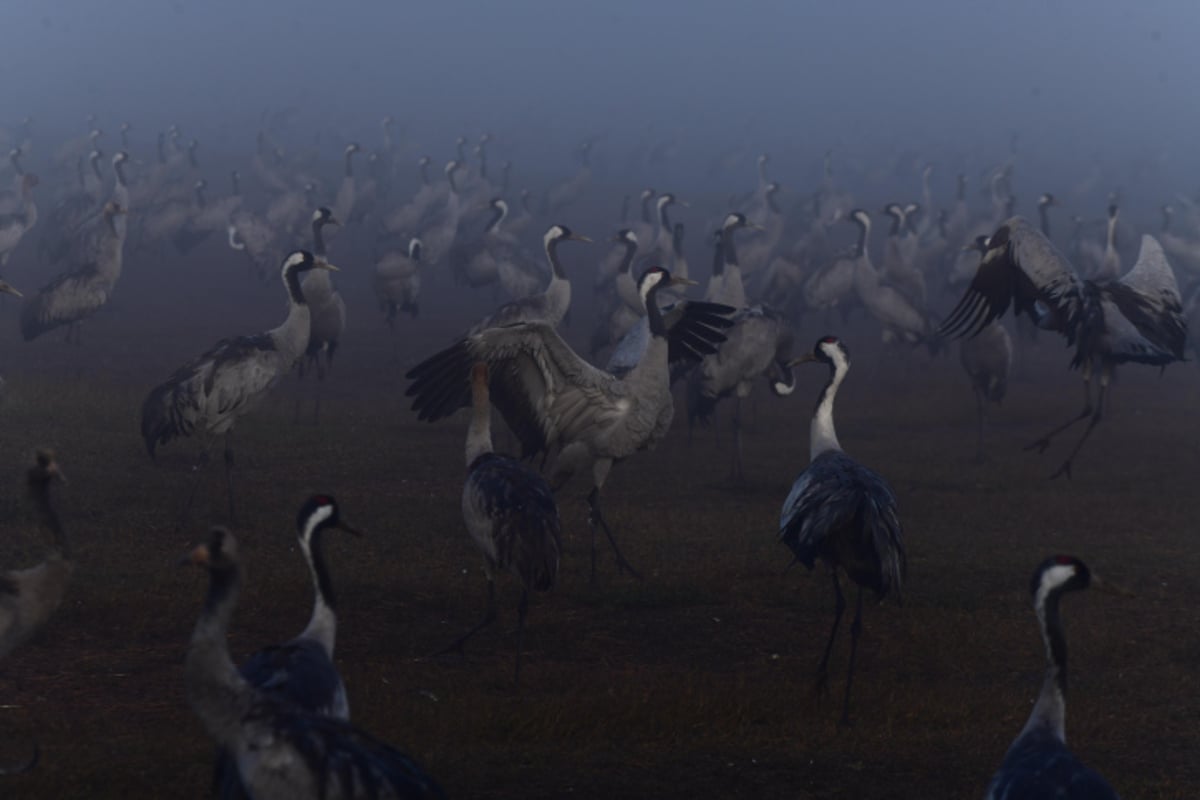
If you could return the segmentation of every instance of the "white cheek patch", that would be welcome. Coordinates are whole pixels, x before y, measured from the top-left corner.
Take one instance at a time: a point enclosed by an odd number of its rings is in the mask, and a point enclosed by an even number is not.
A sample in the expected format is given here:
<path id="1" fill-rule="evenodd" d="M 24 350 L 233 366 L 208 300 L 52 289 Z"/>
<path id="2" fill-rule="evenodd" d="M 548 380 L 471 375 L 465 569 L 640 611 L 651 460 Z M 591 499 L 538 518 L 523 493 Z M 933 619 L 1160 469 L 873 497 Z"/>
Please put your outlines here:
<path id="1" fill-rule="evenodd" d="M 1035 605 L 1041 605 L 1050 591 L 1064 584 L 1076 575 L 1076 567 L 1072 564 L 1063 564 L 1054 566 L 1044 572 L 1042 576 L 1035 600 Z"/>

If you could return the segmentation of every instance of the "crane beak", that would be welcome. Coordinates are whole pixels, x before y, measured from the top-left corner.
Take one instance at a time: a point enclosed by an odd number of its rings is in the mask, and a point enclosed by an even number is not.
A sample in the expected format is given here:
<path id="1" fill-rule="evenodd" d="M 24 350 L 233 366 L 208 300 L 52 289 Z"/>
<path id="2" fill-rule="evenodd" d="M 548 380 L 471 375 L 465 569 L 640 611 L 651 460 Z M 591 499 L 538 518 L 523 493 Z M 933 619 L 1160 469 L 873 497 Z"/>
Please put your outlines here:
<path id="1" fill-rule="evenodd" d="M 22 293 L 4 281 L 0 281 L 0 292 L 10 294 L 17 297 L 23 297 Z"/>
<path id="2" fill-rule="evenodd" d="M 593 240 L 586 236 L 578 234 L 573 234 L 567 238 L 570 240 L 586 243 L 593 243 Z"/>
<path id="3" fill-rule="evenodd" d="M 332 527 L 360 538 L 365 536 L 365 533 L 360 529 L 356 528 L 344 521 L 340 521 Z"/>
<path id="4" fill-rule="evenodd" d="M 697 281 L 686 278 L 676 277 L 672 277 L 668 285 L 671 286 L 696 286 L 700 284 Z"/>
<path id="5" fill-rule="evenodd" d="M 755 231 L 765 232 L 766 228 L 760 224 L 747 222 L 747 226 L 748 228 Z"/>
<path id="6" fill-rule="evenodd" d="M 316 259 L 314 262 L 314 268 L 337 272 L 342 270 L 323 259 Z"/>
<path id="7" fill-rule="evenodd" d="M 336 218 L 332 216 L 330 216 L 327 222 L 330 224 L 341 227 L 342 223 Z"/>
<path id="8" fill-rule="evenodd" d="M 815 355 L 810 352 L 799 357 L 787 362 L 787 367 L 792 368 L 799 365 L 817 360 Z"/>
<path id="9" fill-rule="evenodd" d="M 1101 578 L 1093 573 L 1090 578 L 1089 588 L 1102 592 L 1128 598 L 1137 597 L 1133 592 L 1120 586 L 1101 579 Z"/>

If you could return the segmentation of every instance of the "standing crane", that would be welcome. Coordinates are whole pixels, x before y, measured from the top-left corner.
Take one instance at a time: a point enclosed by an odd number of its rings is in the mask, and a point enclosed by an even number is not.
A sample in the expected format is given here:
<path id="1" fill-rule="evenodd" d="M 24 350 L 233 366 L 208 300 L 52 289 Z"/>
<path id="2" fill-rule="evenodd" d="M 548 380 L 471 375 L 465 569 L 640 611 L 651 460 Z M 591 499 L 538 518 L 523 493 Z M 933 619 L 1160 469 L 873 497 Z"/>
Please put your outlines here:
<path id="1" fill-rule="evenodd" d="M 1103 415 L 1105 394 L 1117 364 L 1130 362 L 1161 366 L 1183 359 L 1188 329 L 1175 276 L 1156 238 L 1143 234 L 1138 258 L 1132 269 L 1119 279 L 1103 282 L 1080 279 L 1069 263 L 1042 233 L 1020 216 L 1006 221 L 982 245 L 985 251 L 974 278 L 960 302 L 941 325 L 939 335 L 952 337 L 973 336 L 1013 306 L 1016 314 L 1026 313 L 1039 327 L 1061 333 L 1076 350 L 1070 367 L 1081 369 L 1085 392 L 1085 408 L 1076 416 L 1026 447 L 1044 453 L 1053 437 L 1089 417 L 1087 429 L 1061 467 L 1050 476 L 1070 475 L 1072 462 Z M 1098 396 L 1093 409 L 1090 386 L 1093 370 L 1100 372 Z"/>
<path id="2" fill-rule="evenodd" d="M 141 432 L 149 455 L 153 458 L 157 447 L 177 437 L 190 436 L 199 429 L 212 435 L 212 439 L 201 455 L 201 463 L 218 436 L 225 436 L 224 450 L 230 517 L 234 517 L 232 429 L 238 420 L 262 401 L 269 392 L 294 366 L 304 353 L 309 341 L 310 312 L 301 287 L 301 276 L 310 269 L 338 270 L 334 266 L 306 251 L 298 250 L 287 255 L 281 266 L 281 279 L 288 294 L 289 310 L 284 323 L 262 334 L 221 340 L 213 348 L 186 364 L 148 394 L 141 410 Z M 189 510 L 197 487 L 199 475 L 199 470 L 183 512 Z"/>
<path id="3" fill-rule="evenodd" d="M 226 528 L 214 528 L 207 543 L 197 546 L 184 561 L 204 568 L 209 574 L 208 594 L 192 635 L 185 662 L 185 685 L 188 702 L 216 743 L 230 752 L 246 792 L 257 800 L 291 800 L 298 797 L 343 800 L 349 798 L 444 798 L 441 788 L 411 758 L 340 719 L 314 713 L 282 701 L 247 681 L 233 665 L 226 638 L 243 577 L 236 540 Z"/>
<path id="4" fill-rule="evenodd" d="M 490 429 L 491 406 L 489 399 L 487 363 L 480 362 L 472 369 L 471 384 L 473 409 L 466 442 L 467 477 L 462 494 L 462 512 L 469 535 L 483 553 L 488 584 L 488 601 L 483 619 L 443 651 L 460 650 L 469 638 L 494 622 L 496 617 L 495 576 L 498 571 L 509 571 L 520 580 L 522 589 L 518 609 L 517 649 L 514 682 L 519 683 L 524 630 L 530 591 L 546 592 L 553 588 L 557 580 L 561 549 L 561 523 L 551 487 L 540 474 L 523 462 L 494 452 Z"/>
<path id="5" fill-rule="evenodd" d="M 820 393 L 810 429 L 810 463 L 794 483 L 782 507 L 779 530 L 780 540 L 792 550 L 795 559 L 811 570 L 818 559 L 831 569 L 835 599 L 835 618 L 817 673 L 817 691 L 826 689 L 830 654 L 846 604 L 838 577 L 841 569 L 858 587 L 855 615 L 851 628 L 851 646 L 842 714 L 843 725 L 849 722 L 849 703 L 861 622 L 863 588 L 871 589 L 881 600 L 894 591 L 899 598 L 907 562 L 895 497 L 886 480 L 843 452 L 837 438 L 833 418 L 834 398 L 850 367 L 849 351 L 836 336 L 820 338 L 811 352 L 795 360 L 794 364 L 815 361 L 829 365 L 831 377 Z"/>
<path id="6" fill-rule="evenodd" d="M 61 326 L 68 326 L 67 339 L 80 343 L 79 330 L 82 322 L 107 304 L 122 272 L 124 246 L 127 226 L 126 209 L 111 201 L 103 207 L 100 220 L 85 235 L 80 257 L 83 263 L 77 270 L 61 274 L 41 289 L 37 295 L 27 300 L 22 310 L 21 329 L 24 340 L 29 341 Z"/>
<path id="7" fill-rule="evenodd" d="M 620 568 L 638 574 L 620 552 L 600 508 L 600 493 L 614 463 L 654 445 L 666 434 L 673 417 L 673 401 L 670 390 L 670 361 L 695 360 L 713 352 L 714 345 L 725 339 L 719 330 L 729 326 L 730 307 L 704 303 L 689 303 L 669 330 L 658 305 L 657 293 L 672 286 L 695 283 L 672 277 L 668 271 L 657 266 L 644 272 L 639 287 L 649 322 L 650 342 L 636 366 L 621 378 L 594 367 L 573 351 L 547 322 L 532 322 L 489 328 L 463 338 L 410 370 L 407 376 L 412 382 L 406 394 L 414 397 L 413 408 L 422 420 L 436 421 L 469 404 L 469 376 L 475 364 L 482 361 L 489 366 L 491 399 L 519 440 L 525 457 L 545 452 L 552 485 L 559 487 L 577 471 L 590 469 L 592 488 L 588 496 L 593 580 L 596 566 L 596 530 L 602 530 L 613 548 Z"/>
<path id="8" fill-rule="evenodd" d="M 260 649 L 239 667 L 239 673 L 251 686 L 287 705 L 320 715 L 348 721 L 350 714 L 344 683 L 333 662 L 337 627 L 336 602 L 332 580 L 324 556 L 323 531 L 338 530 L 360 537 L 362 533 L 341 519 L 339 504 L 330 495 L 313 495 L 301 506 L 297 518 L 297 537 L 313 581 L 314 597 L 310 619 L 304 630 L 289 642 Z M 223 749 L 218 754 L 214 786 L 219 788 L 219 796 L 226 799 L 248 797 L 241 783 L 232 754 Z"/>
<path id="9" fill-rule="evenodd" d="M 317 384 L 314 397 L 314 422 L 319 421 L 320 403 L 320 388 L 326 373 L 332 366 L 333 359 L 346 325 L 346 309 L 344 299 L 333 282 L 329 270 L 308 270 L 301 282 L 302 291 L 310 309 L 310 334 L 304 357 L 299 363 L 299 376 L 303 378 L 307 367 L 311 365 L 316 372 Z M 320 207 L 314 213 L 311 221 L 314 257 L 322 261 L 327 260 L 323 229 L 325 225 L 340 225 L 339 221 L 327 207 Z M 296 410 L 299 416 L 299 395 Z M 324 365 L 321 357 L 324 353 Z"/>
<path id="10" fill-rule="evenodd" d="M 1103 581 L 1076 557 L 1056 556 L 1045 560 L 1035 571 L 1031 583 L 1035 611 L 1046 647 L 1048 666 L 1038 699 L 1024 728 L 1008 750 L 1000 767 L 991 780 L 986 795 L 987 800 L 1016 800 L 1020 798 L 1061 798 L 1065 800 L 1117 800 L 1118 795 L 1101 775 L 1082 764 L 1065 744 L 1065 699 L 1067 688 L 1067 647 L 1058 606 L 1064 593 L 1092 588 L 1111 593 L 1129 595 L 1126 591 Z"/>

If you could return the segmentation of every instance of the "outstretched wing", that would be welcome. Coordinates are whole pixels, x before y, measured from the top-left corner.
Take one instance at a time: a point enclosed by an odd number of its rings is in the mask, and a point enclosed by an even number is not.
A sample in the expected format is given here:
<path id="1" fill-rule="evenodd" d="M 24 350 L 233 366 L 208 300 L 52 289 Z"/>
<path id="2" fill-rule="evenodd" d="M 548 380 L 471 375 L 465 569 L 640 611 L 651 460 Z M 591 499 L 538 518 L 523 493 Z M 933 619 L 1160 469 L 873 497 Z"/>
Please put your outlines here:
<path id="1" fill-rule="evenodd" d="M 1083 313 L 1082 284 L 1067 260 L 1041 232 L 1020 216 L 1005 221 L 987 241 L 987 247 L 975 276 L 962 299 L 938 329 L 939 335 L 951 337 L 974 336 L 986 325 L 1004 314 L 1011 303 L 1017 314 L 1026 313 L 1041 327 L 1061 332 L 1072 344 Z"/>
<path id="2" fill-rule="evenodd" d="M 617 378 L 592 366 L 574 352 L 548 324 L 532 322 L 487 329 L 463 338 L 410 370 L 406 377 L 413 381 L 406 394 L 414 398 L 412 407 L 421 420 L 436 421 L 470 404 L 469 377 L 474 364 L 483 360 L 489 367 L 491 401 L 521 441 L 525 455 L 539 452 L 558 441 L 575 426 L 581 412 L 589 405 L 588 397 L 611 391 Z"/>
<path id="3" fill-rule="evenodd" d="M 1099 286 L 1100 307 L 1104 314 L 1103 334 L 1106 338 L 1105 347 L 1117 361 L 1131 361 L 1159 365 L 1183 359 L 1187 333 L 1187 324 L 1177 283 L 1174 274 L 1158 241 L 1153 236 L 1143 235 L 1138 258 L 1131 270 L 1118 280 Z"/>

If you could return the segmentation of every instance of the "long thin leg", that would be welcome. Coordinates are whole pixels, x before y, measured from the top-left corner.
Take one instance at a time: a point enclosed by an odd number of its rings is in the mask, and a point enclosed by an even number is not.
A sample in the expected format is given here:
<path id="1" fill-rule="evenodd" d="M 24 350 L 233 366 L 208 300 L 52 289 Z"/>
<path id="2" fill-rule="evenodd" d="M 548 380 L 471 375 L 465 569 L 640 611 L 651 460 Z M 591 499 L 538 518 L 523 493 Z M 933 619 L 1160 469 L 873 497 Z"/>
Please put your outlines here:
<path id="1" fill-rule="evenodd" d="M 862 610 L 862 590 L 860 586 L 857 593 L 855 616 L 851 626 L 851 647 L 841 722 L 844 726 L 849 724 L 849 707 L 851 690 L 854 674 L 857 647 L 862 628 L 861 618 Z"/>
<path id="2" fill-rule="evenodd" d="M 210 450 L 215 442 L 215 438 L 210 440 L 208 444 L 201 452 L 192 468 L 195 476 L 183 507 L 177 529 L 182 529 L 187 521 L 203 472 L 202 468 L 208 461 Z"/>
<path id="3" fill-rule="evenodd" d="M 640 575 L 625 558 L 621 552 L 609 527 L 603 517 L 599 502 L 599 488 L 594 486 L 587 499 L 589 507 L 588 521 L 592 531 L 591 579 L 594 583 L 596 576 L 596 557 L 595 534 L 597 526 L 604 532 L 614 551 L 619 569 L 626 571 L 632 576 L 640 579 Z"/>
<path id="4" fill-rule="evenodd" d="M 1095 410 L 1082 436 L 1063 464 L 1050 476 L 1052 479 L 1064 475 L 1071 478 L 1071 469 L 1073 460 L 1079 452 L 1102 417 L 1104 409 L 1105 399 L 1111 373 L 1111 368 L 1105 366 L 1102 370 L 1099 385 L 1097 402 Z"/>
<path id="5" fill-rule="evenodd" d="M 1048 447 L 1052 438 L 1058 434 L 1063 432 L 1092 414 L 1093 410 L 1091 402 L 1090 384 L 1091 372 L 1090 362 L 1085 362 L 1082 370 L 1083 376 L 1085 399 L 1085 405 L 1082 411 L 1076 416 L 1053 429 L 1042 437 L 1024 448 L 1027 451 L 1035 449 L 1042 454 Z"/>
<path id="6" fill-rule="evenodd" d="M 525 621 L 528 609 L 528 589 L 523 588 L 518 607 L 518 622 L 516 656 L 516 664 L 514 678 L 514 684 L 519 685 L 521 667 Z"/>
<path id="7" fill-rule="evenodd" d="M 226 472 L 229 512 L 229 518 L 231 522 L 236 520 L 233 481 L 233 476 L 234 456 L 231 444 L 231 436 L 232 432 L 228 431 L 225 435 L 224 458 Z"/>
<path id="8" fill-rule="evenodd" d="M 978 386 L 974 386 L 974 392 L 977 403 L 977 445 L 975 461 L 980 464 L 984 459 L 984 436 L 987 399 L 984 390 Z"/>
<path id="9" fill-rule="evenodd" d="M 735 397 L 733 421 L 734 456 L 733 454 L 732 477 L 734 483 L 739 484 L 744 483 L 742 432 L 742 397 Z"/>
<path id="10" fill-rule="evenodd" d="M 827 689 L 828 664 L 835 639 L 845 608 L 845 600 L 841 589 L 837 571 L 835 568 L 832 572 L 832 580 L 835 593 L 835 615 L 833 623 L 824 652 L 817 669 L 816 690 L 818 695 Z"/>
<path id="11" fill-rule="evenodd" d="M 495 586 L 493 578 L 489 574 L 487 585 L 487 603 L 483 618 L 474 626 L 448 646 L 433 655 L 440 656 L 452 652 L 457 652 L 465 657 L 464 644 L 477 633 L 489 626 L 496 620 Z"/>

